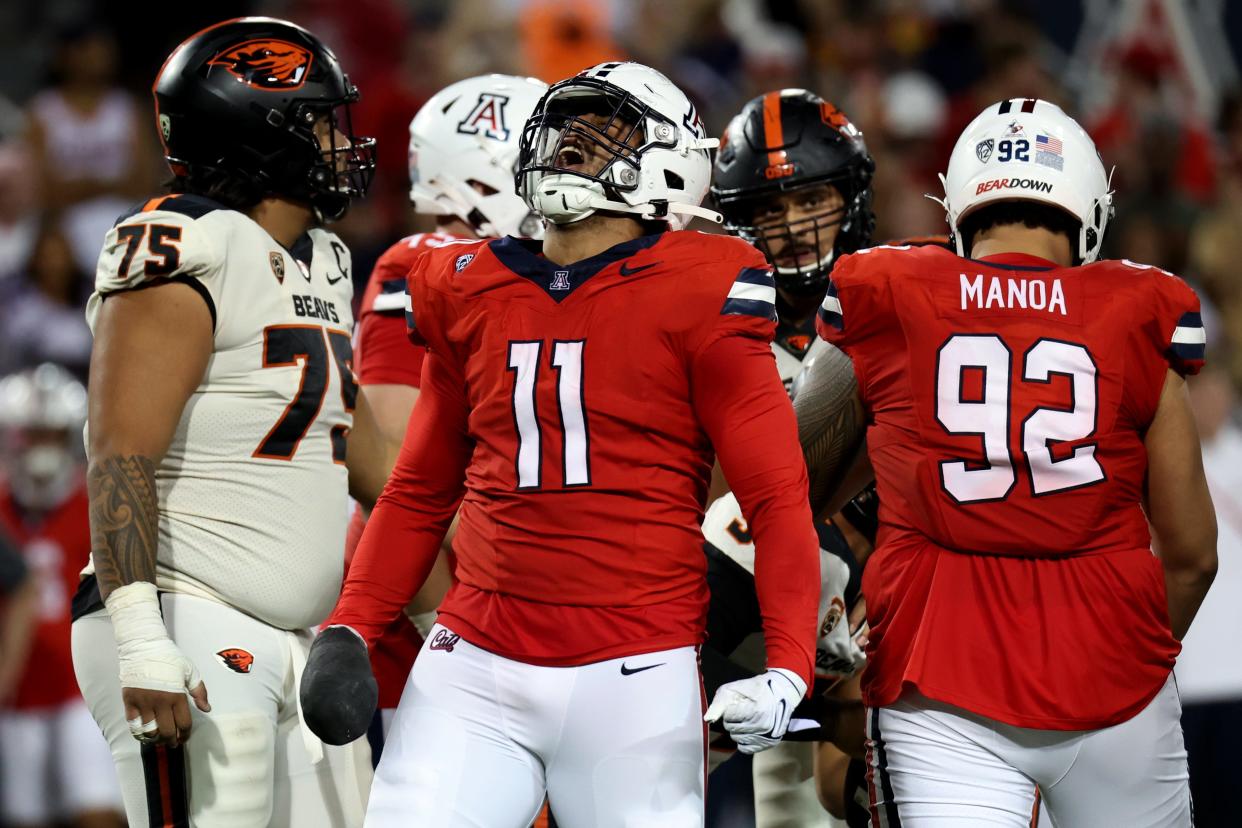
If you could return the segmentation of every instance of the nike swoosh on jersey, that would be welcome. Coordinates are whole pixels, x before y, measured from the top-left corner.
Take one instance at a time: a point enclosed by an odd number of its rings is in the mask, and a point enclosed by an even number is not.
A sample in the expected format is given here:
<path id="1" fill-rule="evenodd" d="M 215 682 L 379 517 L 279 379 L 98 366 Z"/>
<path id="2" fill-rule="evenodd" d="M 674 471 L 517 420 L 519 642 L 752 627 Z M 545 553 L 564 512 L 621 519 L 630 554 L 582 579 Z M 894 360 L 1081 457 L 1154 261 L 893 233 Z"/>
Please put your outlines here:
<path id="1" fill-rule="evenodd" d="M 636 668 L 629 668 L 623 663 L 621 666 L 621 675 L 631 675 L 655 668 L 664 665 L 664 663 L 654 664 Z"/>
<path id="2" fill-rule="evenodd" d="M 651 268 L 656 266 L 661 263 L 661 262 L 630 268 L 623 262 L 620 267 L 619 271 L 622 276 L 630 276 Z"/>

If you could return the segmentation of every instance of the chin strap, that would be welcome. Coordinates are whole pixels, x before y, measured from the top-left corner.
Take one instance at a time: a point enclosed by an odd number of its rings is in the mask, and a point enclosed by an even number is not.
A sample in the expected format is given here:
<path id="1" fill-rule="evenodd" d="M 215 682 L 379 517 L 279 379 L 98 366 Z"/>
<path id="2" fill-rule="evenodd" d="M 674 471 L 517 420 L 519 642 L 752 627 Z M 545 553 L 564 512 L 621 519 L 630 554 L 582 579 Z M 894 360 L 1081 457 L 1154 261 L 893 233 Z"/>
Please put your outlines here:
<path id="1" fill-rule="evenodd" d="M 671 214 L 676 214 L 700 217 L 718 224 L 723 224 L 723 217 L 721 213 L 700 206 L 671 202 L 657 201 L 635 206 L 606 199 L 601 196 L 594 196 L 588 201 L 591 209 L 633 214 L 645 219 L 660 220 Z"/>

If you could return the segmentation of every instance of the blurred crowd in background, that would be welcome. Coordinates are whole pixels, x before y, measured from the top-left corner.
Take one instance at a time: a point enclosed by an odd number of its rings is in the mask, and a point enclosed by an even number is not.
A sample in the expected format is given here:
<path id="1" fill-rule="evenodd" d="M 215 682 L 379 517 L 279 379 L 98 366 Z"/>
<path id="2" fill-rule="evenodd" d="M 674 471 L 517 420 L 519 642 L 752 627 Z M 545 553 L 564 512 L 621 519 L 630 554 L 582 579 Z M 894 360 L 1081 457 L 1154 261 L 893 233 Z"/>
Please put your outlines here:
<path id="1" fill-rule="evenodd" d="M 1220 575 L 1190 636 L 1179 672 L 1193 773 L 1237 775 L 1236 741 L 1220 736 L 1220 716 L 1231 716 L 1242 731 L 1242 564 L 1242 438 L 1235 395 L 1242 385 L 1242 89 L 1235 55 L 1242 44 L 1242 4 L 1213 0 L 566 0 L 300 0 L 170 4 L 19 0 L 0 7 L 0 376 L 51 361 L 86 382 L 91 340 L 83 314 L 101 241 L 117 216 L 157 191 L 168 174 L 162 163 L 148 89 L 165 55 L 195 30 L 232 15 L 273 14 L 306 25 L 335 49 L 363 95 L 353 114 L 358 132 L 379 138 L 379 172 L 370 194 L 336 229 L 352 247 L 359 290 L 379 252 L 417 226 L 407 201 L 407 123 L 427 96 L 454 80 L 491 71 L 530 75 L 552 82 L 602 60 L 635 59 L 660 69 L 686 90 L 715 135 L 751 96 L 779 87 L 806 87 L 833 101 L 861 128 L 875 160 L 876 241 L 945 233 L 944 211 L 924 194 L 942 194 L 938 180 L 958 132 L 987 104 L 1004 98 L 1036 97 L 1055 101 L 1086 126 L 1113 174 L 1118 210 L 1106 240 L 1105 255 L 1151 264 L 1182 275 L 1200 291 L 1209 338 L 1209 368 L 1192 385 L 1221 527 Z M 0 711 L 13 697 L 16 679 L 0 667 Z"/>

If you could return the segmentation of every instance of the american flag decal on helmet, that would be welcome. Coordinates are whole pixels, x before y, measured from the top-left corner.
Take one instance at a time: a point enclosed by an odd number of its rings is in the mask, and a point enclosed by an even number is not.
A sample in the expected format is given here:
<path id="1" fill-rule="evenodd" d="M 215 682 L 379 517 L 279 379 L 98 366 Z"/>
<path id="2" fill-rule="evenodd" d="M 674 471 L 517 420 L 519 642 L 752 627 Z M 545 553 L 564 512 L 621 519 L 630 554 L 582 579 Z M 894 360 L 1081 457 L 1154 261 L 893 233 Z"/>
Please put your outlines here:
<path id="1" fill-rule="evenodd" d="M 731 287 L 721 310 L 721 315 L 747 315 L 776 321 L 776 291 L 774 278 L 770 270 L 755 268 L 742 268 Z"/>

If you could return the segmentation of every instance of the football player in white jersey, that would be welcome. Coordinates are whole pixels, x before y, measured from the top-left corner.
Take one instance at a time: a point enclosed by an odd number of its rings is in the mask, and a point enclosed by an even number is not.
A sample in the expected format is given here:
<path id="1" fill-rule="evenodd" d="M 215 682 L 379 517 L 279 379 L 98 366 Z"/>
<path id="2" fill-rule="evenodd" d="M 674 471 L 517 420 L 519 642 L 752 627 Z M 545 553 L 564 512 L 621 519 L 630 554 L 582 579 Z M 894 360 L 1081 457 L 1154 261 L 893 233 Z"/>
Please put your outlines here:
<path id="1" fill-rule="evenodd" d="M 418 394 L 424 350 L 410 344 L 405 321 L 406 277 L 415 261 L 428 250 L 461 240 L 505 236 L 541 237 L 542 222 L 515 192 L 513 172 L 517 163 L 521 130 L 548 86 L 532 78 L 490 74 L 458 81 L 436 93 L 423 105 L 410 123 L 409 166 L 411 203 L 417 214 L 435 217 L 435 231 L 407 236 L 388 248 L 374 266 L 359 308 L 354 367 L 385 439 L 400 443 Z M 396 708 L 415 657 L 435 619 L 435 610 L 451 582 L 444 554 L 426 584 L 401 618 L 397 618 L 371 651 L 372 668 L 378 685 L 379 704 L 385 732 Z M 359 508 L 352 517 L 347 538 L 347 560 L 351 557 L 365 525 L 365 512 Z"/>
<path id="2" fill-rule="evenodd" d="M 246 18 L 219 23 L 189 38 L 169 56 L 154 84 L 157 122 L 174 179 L 172 194 L 152 199 L 119 220 L 106 236 L 87 313 L 95 338 L 91 367 L 88 438 L 93 563 L 75 601 L 74 663 L 84 696 L 113 751 L 131 825 L 344 826 L 361 824 L 370 770 L 364 747 L 326 748 L 301 725 L 295 690 L 312 633 L 334 604 L 342 577 L 348 490 L 365 503 L 378 495 L 391 461 L 353 376 L 350 253 L 322 224 L 340 217 L 371 181 L 373 141 L 352 135 L 348 105 L 359 97 L 333 53 L 310 32 L 278 19 Z"/>
<path id="3" fill-rule="evenodd" d="M 728 126 L 715 162 L 711 191 L 728 230 L 756 245 L 776 269 L 778 328 L 772 347 L 782 379 L 789 388 L 813 353 L 815 313 L 827 289 L 829 272 L 836 257 L 869 245 L 874 224 L 871 187 L 874 165 L 860 133 L 836 106 L 803 89 L 770 91 L 751 100 Z M 729 492 L 711 504 L 703 524 L 712 590 L 708 648 L 703 657 L 709 685 L 737 676 L 717 655 L 728 655 L 754 673 L 763 670 L 763 650 L 739 645 L 761 627 L 754 605 L 754 547 L 737 499 Z M 864 656 L 852 634 L 845 610 L 857 595 L 857 571 L 850 547 L 865 544 L 870 510 L 862 502 L 817 527 L 821 541 L 821 634 L 816 653 L 816 695 L 862 668 Z M 813 769 L 816 749 L 810 741 L 791 741 L 753 757 L 757 827 L 829 825 L 829 817 L 817 799 Z M 713 750 L 712 761 L 721 762 L 729 754 Z"/>

